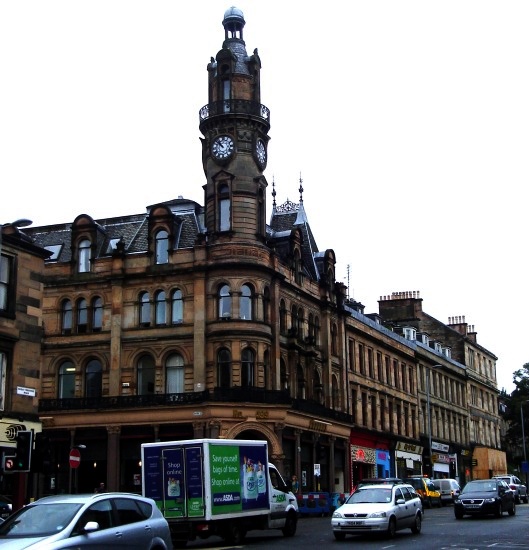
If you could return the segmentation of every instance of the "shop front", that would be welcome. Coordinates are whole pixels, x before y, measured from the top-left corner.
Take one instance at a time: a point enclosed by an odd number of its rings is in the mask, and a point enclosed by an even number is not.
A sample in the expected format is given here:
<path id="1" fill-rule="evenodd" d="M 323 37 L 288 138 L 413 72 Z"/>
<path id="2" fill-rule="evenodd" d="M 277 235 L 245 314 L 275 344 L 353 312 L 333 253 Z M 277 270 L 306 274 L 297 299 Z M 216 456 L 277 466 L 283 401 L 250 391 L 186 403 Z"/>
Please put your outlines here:
<path id="1" fill-rule="evenodd" d="M 395 476 L 401 478 L 405 478 L 417 475 L 423 475 L 423 470 L 422 453 L 423 449 L 421 446 L 401 441 L 397 441 L 395 448 Z"/>
<path id="2" fill-rule="evenodd" d="M 356 433 L 351 435 L 351 475 L 352 485 L 351 489 L 356 486 L 361 479 L 377 477 L 390 477 L 391 473 L 391 455 L 389 451 L 389 441 L 373 437 L 368 434 L 360 434 Z"/>

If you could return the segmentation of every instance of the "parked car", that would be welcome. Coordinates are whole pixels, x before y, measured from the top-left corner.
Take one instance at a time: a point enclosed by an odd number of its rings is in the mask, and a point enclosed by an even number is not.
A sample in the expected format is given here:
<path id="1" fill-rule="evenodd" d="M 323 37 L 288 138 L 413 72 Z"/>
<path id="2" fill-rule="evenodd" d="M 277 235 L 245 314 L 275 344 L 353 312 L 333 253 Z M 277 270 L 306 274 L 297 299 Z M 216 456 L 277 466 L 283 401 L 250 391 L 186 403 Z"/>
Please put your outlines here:
<path id="1" fill-rule="evenodd" d="M 85 495 L 63 495 L 44 497 L 20 509 L 0 524 L 0 549 L 4 544 L 11 549 L 40 548 L 44 547 L 48 550 L 71 548 L 110 548 L 117 545 L 128 549 L 149 550 L 172 550 L 171 536 L 168 524 L 153 500 L 129 493 L 102 493 Z"/>
<path id="2" fill-rule="evenodd" d="M 477 480 L 471 481 L 466 484 L 458 498 L 454 502 L 454 508 L 455 518 L 460 519 L 467 515 L 483 515 L 492 514 L 500 518 L 506 510 L 509 515 L 514 516 L 516 511 L 515 504 L 515 495 L 513 490 L 501 479 L 490 479 L 488 480 Z"/>
<path id="3" fill-rule="evenodd" d="M 517 504 L 522 502 L 527 503 L 529 502 L 529 498 L 527 492 L 527 487 L 518 477 L 514 475 L 507 474 L 505 475 L 497 475 L 492 477 L 495 479 L 501 479 L 506 482 L 509 486 L 515 493 L 516 502 Z"/>
<path id="4" fill-rule="evenodd" d="M 0 495 L 0 519 L 6 519 L 12 512 L 12 502 L 10 498 L 4 495 Z"/>
<path id="5" fill-rule="evenodd" d="M 414 476 L 416 477 L 406 478 L 403 481 L 413 486 L 421 498 L 424 507 L 431 508 L 434 506 L 441 507 L 441 496 L 440 491 L 436 489 L 431 479 L 421 476 Z"/>
<path id="6" fill-rule="evenodd" d="M 433 483 L 436 489 L 440 492 L 442 505 L 451 504 L 460 495 L 461 489 L 459 483 L 454 479 L 446 478 L 441 479 L 436 479 L 432 480 Z"/>
<path id="7" fill-rule="evenodd" d="M 421 532 L 423 513 L 422 503 L 419 496 L 411 485 L 402 483 L 388 483 L 384 484 L 369 484 L 358 488 L 332 515 L 331 524 L 335 540 L 344 540 L 347 534 L 385 533 L 392 538 L 398 530 L 409 528 L 415 535 Z"/>

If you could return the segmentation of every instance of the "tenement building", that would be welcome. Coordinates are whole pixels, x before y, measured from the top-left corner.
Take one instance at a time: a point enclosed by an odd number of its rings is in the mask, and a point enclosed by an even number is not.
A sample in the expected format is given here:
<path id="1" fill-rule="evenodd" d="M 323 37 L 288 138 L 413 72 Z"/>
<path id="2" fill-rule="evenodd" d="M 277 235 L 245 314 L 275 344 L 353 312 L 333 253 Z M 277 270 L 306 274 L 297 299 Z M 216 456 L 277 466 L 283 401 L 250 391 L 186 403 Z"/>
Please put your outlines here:
<path id="1" fill-rule="evenodd" d="M 287 477 L 297 474 L 301 491 L 348 491 L 361 477 L 420 474 L 469 476 L 475 445 L 500 450 L 494 422 L 498 409 L 486 408 L 496 399 L 494 357 L 478 346 L 462 325 L 436 326 L 403 310 L 391 312 L 388 306 L 402 300 L 380 300 L 380 314 L 365 315 L 363 304 L 348 299 L 346 286 L 336 281 L 336 255 L 332 249 L 319 250 L 303 202 L 303 186 L 299 181 L 299 202 L 276 203 L 277 189 L 265 179 L 271 114 L 260 98 L 261 64 L 257 49 L 248 54 L 243 36 L 245 21 L 241 11 L 230 7 L 223 16 L 224 40 L 216 56 L 207 65 L 208 104 L 199 109 L 202 149 L 204 205 L 180 197 L 147 206 L 145 213 L 96 220 L 84 212 L 70 223 L 25 229 L 36 246 L 50 251 L 41 274 L 43 285 L 42 317 L 44 329 L 39 364 L 38 414 L 48 441 L 49 463 L 36 466 L 35 492 L 92 491 L 103 480 L 109 490 L 141 491 L 140 444 L 146 442 L 202 437 L 267 439 L 271 458 Z M 69 456 L 75 447 L 81 455 L 79 467 L 71 470 Z M 452 348 L 457 354 L 432 346 L 433 341 Z"/>

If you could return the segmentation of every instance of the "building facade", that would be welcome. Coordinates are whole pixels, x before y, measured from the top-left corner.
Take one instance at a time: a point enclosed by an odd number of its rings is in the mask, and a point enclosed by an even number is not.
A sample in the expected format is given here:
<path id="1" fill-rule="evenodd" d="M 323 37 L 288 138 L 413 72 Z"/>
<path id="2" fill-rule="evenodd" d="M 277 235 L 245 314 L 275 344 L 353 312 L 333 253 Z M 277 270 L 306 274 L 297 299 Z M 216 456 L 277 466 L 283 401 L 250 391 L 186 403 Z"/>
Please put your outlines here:
<path id="1" fill-rule="evenodd" d="M 390 300 L 381 300 L 379 314 L 366 315 L 362 304 L 348 299 L 346 286 L 336 281 L 336 257 L 333 249 L 319 250 L 304 207 L 302 181 L 299 187 L 299 202 L 276 203 L 276 189 L 265 178 L 271 111 L 260 101 L 261 62 L 256 48 L 249 56 L 243 35 L 245 23 L 242 11 L 232 7 L 223 15 L 224 39 L 216 56 L 207 65 L 208 104 L 199 110 L 204 175 L 204 205 L 180 198 L 148 206 L 145 213 L 98 220 L 82 213 L 71 223 L 26 229 L 35 247 L 49 251 L 40 279 L 43 284 L 42 317 L 44 332 L 38 355 L 38 417 L 49 442 L 49 460 L 35 468 L 32 497 L 51 492 L 90 492 L 103 481 L 109 490 L 141 491 L 140 443 L 200 437 L 267 439 L 271 458 L 287 478 L 297 474 L 301 491 L 347 492 L 363 477 L 436 473 L 465 474 L 463 456 L 471 456 L 476 436 L 485 445 L 500 449 L 492 424 L 497 411 L 487 411 L 480 390 L 494 396 L 494 370 L 472 373 L 478 406 L 468 399 L 470 349 L 481 358 L 485 350 L 453 327 L 442 338 L 421 319 L 389 313 Z M 421 331 L 464 351 L 454 359 L 416 336 Z M 78 468 L 69 467 L 71 449 L 78 448 L 82 457 Z M 272 198 L 270 220 L 266 219 L 268 193 Z"/>

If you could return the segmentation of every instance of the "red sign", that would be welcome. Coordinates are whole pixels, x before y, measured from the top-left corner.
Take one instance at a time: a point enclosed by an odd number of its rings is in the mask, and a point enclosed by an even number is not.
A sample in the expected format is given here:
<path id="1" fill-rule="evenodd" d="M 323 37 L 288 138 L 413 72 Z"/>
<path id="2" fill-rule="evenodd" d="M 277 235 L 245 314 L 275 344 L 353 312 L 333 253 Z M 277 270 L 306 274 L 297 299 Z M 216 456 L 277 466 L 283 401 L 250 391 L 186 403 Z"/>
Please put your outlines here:
<path id="1" fill-rule="evenodd" d="M 80 464 L 81 460 L 81 455 L 79 450 L 75 448 L 74 448 L 70 450 L 69 459 L 69 464 L 71 468 L 78 468 Z"/>

